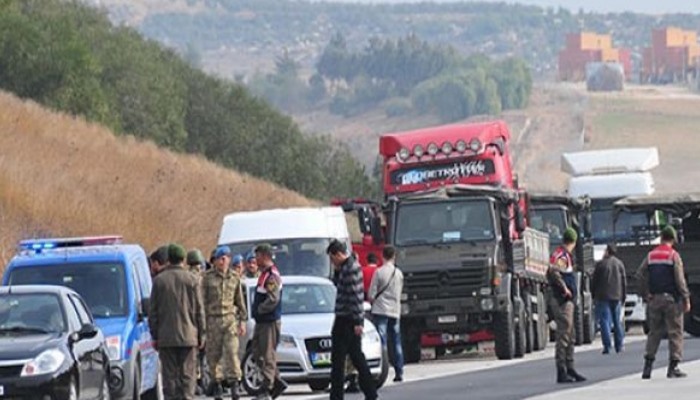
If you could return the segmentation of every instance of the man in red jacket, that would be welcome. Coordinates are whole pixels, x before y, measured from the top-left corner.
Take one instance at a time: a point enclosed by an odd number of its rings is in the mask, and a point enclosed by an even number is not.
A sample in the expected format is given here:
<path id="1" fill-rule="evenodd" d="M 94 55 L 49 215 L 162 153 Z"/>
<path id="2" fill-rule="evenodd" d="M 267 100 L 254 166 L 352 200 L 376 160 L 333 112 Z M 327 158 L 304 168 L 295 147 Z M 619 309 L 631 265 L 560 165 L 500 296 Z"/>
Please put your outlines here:
<path id="1" fill-rule="evenodd" d="M 363 283 L 364 292 L 366 301 L 368 299 L 367 295 L 371 284 L 372 279 L 377 269 L 378 260 L 377 256 L 373 253 L 369 253 L 366 258 L 367 262 L 366 266 L 362 267 Z"/>

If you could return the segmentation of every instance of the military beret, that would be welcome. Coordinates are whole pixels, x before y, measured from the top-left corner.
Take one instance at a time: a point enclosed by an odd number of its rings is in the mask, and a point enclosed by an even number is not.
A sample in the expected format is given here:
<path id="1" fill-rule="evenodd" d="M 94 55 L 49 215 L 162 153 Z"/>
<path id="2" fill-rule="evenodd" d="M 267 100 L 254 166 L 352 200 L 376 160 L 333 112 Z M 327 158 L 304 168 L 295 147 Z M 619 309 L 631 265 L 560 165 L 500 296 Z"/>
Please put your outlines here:
<path id="1" fill-rule="evenodd" d="M 665 241 L 675 241 L 677 237 L 676 230 L 670 225 L 666 225 L 661 231 L 661 239 Z"/>
<path id="2" fill-rule="evenodd" d="M 255 253 L 252 251 L 251 251 L 247 253 L 245 259 L 246 261 L 250 261 L 255 259 Z"/>
<path id="3" fill-rule="evenodd" d="M 266 243 L 265 244 L 261 244 L 255 247 L 254 253 L 255 252 L 256 253 L 263 254 L 271 256 L 273 255 L 273 249 L 271 245 Z"/>
<path id="4" fill-rule="evenodd" d="M 239 254 L 237 254 L 233 256 L 231 261 L 231 265 L 236 265 L 241 264 L 243 260 L 243 256 Z"/>
<path id="5" fill-rule="evenodd" d="M 186 257 L 186 251 L 180 244 L 173 243 L 168 246 L 168 260 L 170 263 L 177 264 L 182 262 Z"/>
<path id="6" fill-rule="evenodd" d="M 231 256 L 231 249 L 227 246 L 220 246 L 218 247 L 217 247 L 214 253 L 214 259 L 217 259 L 224 256 Z"/>
<path id="7" fill-rule="evenodd" d="M 198 249 L 193 249 L 187 253 L 186 261 L 188 265 L 198 265 L 203 263 L 204 262 L 204 258 L 202 252 Z"/>
<path id="8" fill-rule="evenodd" d="M 563 238 L 563 242 L 566 243 L 573 243 L 577 241 L 578 235 L 576 231 L 573 228 L 569 227 L 564 231 Z"/>

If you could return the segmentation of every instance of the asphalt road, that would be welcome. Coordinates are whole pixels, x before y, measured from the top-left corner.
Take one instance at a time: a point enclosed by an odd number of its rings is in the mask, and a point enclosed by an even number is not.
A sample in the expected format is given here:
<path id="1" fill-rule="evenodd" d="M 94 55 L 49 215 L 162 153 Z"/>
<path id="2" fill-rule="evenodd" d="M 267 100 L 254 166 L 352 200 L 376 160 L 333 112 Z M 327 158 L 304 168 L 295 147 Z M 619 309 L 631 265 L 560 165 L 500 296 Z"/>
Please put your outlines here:
<path id="1" fill-rule="evenodd" d="M 643 361 L 643 340 L 627 344 L 626 351 L 621 354 L 601 355 L 599 349 L 576 353 L 576 362 L 577 370 L 589 379 L 586 383 L 561 385 L 555 384 L 555 367 L 552 359 L 533 360 L 501 367 L 438 378 L 390 386 L 379 391 L 382 400 L 428 399 L 432 400 L 449 399 L 461 399 L 498 400 L 521 399 L 589 385 L 641 372 Z M 700 339 L 686 338 L 684 356 L 686 361 L 696 360 L 700 359 Z M 655 367 L 666 367 L 667 346 L 664 340 L 657 356 Z M 362 395 L 345 395 L 348 400 L 363 399 Z"/>

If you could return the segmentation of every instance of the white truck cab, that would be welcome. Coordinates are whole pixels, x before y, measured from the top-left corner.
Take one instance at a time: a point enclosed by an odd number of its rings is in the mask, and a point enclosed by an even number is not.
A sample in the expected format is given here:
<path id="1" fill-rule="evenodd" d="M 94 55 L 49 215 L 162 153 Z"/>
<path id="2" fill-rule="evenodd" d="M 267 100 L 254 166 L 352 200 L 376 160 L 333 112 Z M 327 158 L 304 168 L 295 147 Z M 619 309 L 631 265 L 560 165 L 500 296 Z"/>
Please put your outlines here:
<path id="1" fill-rule="evenodd" d="M 253 250 L 256 245 L 266 243 L 273 245 L 275 262 L 282 275 L 306 275 L 332 277 L 332 270 L 326 249 L 332 238 L 345 242 L 350 249 L 350 237 L 344 211 L 339 207 L 320 207 L 318 208 L 292 208 L 233 213 L 225 216 L 217 244 L 229 246 L 233 253 L 245 254 Z"/>
<path id="2" fill-rule="evenodd" d="M 568 194 L 571 198 L 585 196 L 591 199 L 591 231 L 594 244 L 594 257 L 596 261 L 602 259 L 607 244 L 613 242 L 620 246 L 635 244 L 635 228 L 659 221 L 649 221 L 650 216 L 643 212 L 636 213 L 622 212 L 615 217 L 613 206 L 615 201 L 631 196 L 646 196 L 654 194 L 655 190 L 653 177 L 650 171 L 659 165 L 659 159 L 657 147 L 596 150 L 562 154 L 562 170 L 572 176 L 569 181 Z M 646 318 L 646 308 L 638 294 L 628 294 L 625 300 L 625 321 L 630 322 L 644 322 Z M 656 214 L 650 218 L 659 218 Z"/>

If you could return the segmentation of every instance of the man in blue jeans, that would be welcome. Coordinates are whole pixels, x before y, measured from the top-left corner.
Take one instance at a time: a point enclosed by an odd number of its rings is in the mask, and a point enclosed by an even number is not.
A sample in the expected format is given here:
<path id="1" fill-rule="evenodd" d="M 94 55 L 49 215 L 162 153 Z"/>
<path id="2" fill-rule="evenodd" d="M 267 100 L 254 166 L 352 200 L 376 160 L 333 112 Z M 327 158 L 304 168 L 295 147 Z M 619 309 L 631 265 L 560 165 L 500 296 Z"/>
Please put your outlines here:
<path id="1" fill-rule="evenodd" d="M 614 345 L 616 353 L 623 352 L 624 329 L 621 323 L 621 310 L 626 294 L 626 276 L 624 264 L 616 256 L 616 247 L 610 243 L 607 248 L 603 259 L 596 264 L 592 280 L 592 294 L 595 301 L 595 311 L 600 327 L 603 346 L 603 354 L 609 354 L 611 347 L 611 340 L 610 336 L 611 328 L 614 332 Z"/>
<path id="2" fill-rule="evenodd" d="M 403 286 L 403 273 L 394 265 L 396 249 L 391 246 L 386 246 L 383 251 L 384 264 L 374 273 L 368 293 L 368 299 L 372 305 L 372 319 L 380 334 L 384 346 L 392 345 L 393 354 L 393 364 L 395 372 L 394 382 L 403 382 L 403 367 L 404 363 L 400 332 L 400 325 L 401 305 L 400 298 Z"/>

